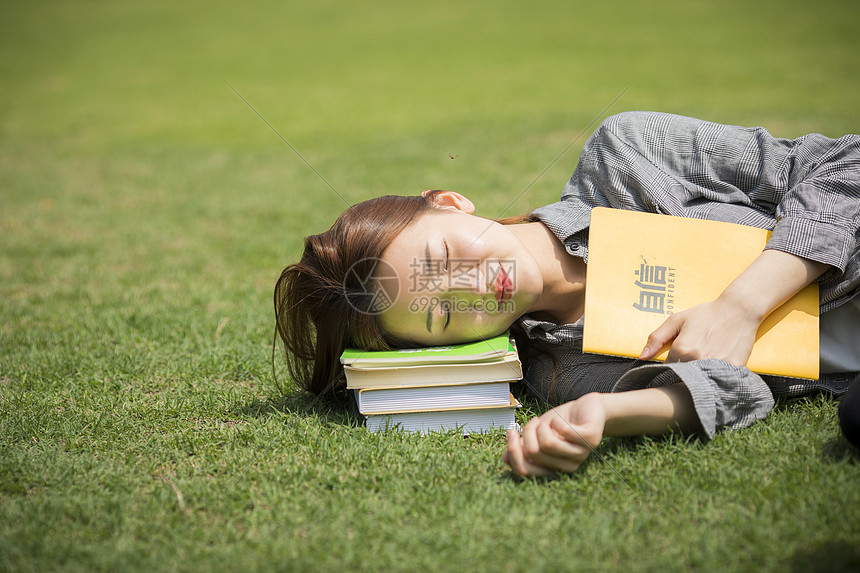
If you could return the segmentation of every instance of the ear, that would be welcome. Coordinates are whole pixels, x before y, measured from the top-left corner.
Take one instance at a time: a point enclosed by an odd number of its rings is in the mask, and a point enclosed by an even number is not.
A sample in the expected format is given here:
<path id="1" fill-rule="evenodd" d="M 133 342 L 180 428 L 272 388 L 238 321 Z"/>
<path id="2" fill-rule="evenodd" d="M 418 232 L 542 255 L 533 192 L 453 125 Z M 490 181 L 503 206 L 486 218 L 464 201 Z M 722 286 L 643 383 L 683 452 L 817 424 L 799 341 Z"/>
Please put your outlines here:
<path id="1" fill-rule="evenodd" d="M 468 198 L 454 191 L 442 191 L 426 190 L 421 193 L 422 197 L 429 198 L 434 205 L 441 208 L 453 208 L 472 215 L 475 211 L 475 206 Z"/>

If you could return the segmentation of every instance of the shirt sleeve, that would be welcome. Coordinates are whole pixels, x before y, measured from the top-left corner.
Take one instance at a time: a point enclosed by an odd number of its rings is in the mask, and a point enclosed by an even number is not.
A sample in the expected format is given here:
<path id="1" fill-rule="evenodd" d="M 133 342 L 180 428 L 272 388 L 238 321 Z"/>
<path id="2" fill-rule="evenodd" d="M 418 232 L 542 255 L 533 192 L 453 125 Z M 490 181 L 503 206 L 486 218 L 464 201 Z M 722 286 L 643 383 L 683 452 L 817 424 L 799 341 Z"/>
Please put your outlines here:
<path id="1" fill-rule="evenodd" d="M 856 249 L 856 239 L 860 225 L 860 137 L 851 135 L 835 140 L 816 133 L 793 140 L 775 138 L 765 129 L 723 125 L 697 119 L 656 112 L 626 112 L 606 119 L 585 144 L 576 170 L 565 188 L 560 201 L 532 212 L 568 243 L 571 251 L 587 259 L 587 238 L 582 236 L 589 223 L 591 208 L 600 206 L 730 222 L 772 230 L 774 235 L 766 246 L 832 265 L 843 272 Z"/>
<path id="2" fill-rule="evenodd" d="M 683 383 L 690 392 L 702 434 L 710 440 L 721 427 L 739 428 L 748 426 L 757 420 L 765 418 L 774 405 L 773 393 L 762 378 L 745 367 L 738 367 L 722 360 L 708 359 L 681 363 L 661 364 L 598 354 L 582 353 L 582 322 L 554 327 L 529 319 L 521 319 L 520 323 L 529 337 L 523 382 L 530 395 L 550 403 L 558 403 L 576 399 L 590 392 L 618 392 Z"/>
<path id="3" fill-rule="evenodd" d="M 702 435 L 709 439 L 713 438 L 719 428 L 724 427 L 735 429 L 746 427 L 758 420 L 764 419 L 772 409 L 775 402 L 771 389 L 760 376 L 743 367 L 738 367 L 725 361 L 714 359 L 706 359 L 689 362 L 666 364 L 650 364 L 632 369 L 625 373 L 612 388 L 612 393 L 654 387 L 660 387 L 683 383 L 690 393 Z"/>
<path id="4" fill-rule="evenodd" d="M 773 248 L 831 265 L 841 272 L 845 271 L 854 250 L 860 224 L 860 137 L 846 136 L 837 140 L 830 139 L 819 134 L 811 134 L 798 140 L 790 157 L 793 168 L 789 173 L 786 192 L 776 208 L 776 222 L 767 248 Z"/>

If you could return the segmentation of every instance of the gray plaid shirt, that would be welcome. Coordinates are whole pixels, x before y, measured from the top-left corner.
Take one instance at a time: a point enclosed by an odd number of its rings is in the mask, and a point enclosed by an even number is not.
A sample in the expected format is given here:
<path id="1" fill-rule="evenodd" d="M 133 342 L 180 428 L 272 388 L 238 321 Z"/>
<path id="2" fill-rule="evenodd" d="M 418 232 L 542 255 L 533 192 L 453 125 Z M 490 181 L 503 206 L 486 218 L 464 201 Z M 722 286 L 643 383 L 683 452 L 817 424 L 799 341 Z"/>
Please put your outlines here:
<path id="1" fill-rule="evenodd" d="M 767 246 L 833 266 L 819 279 L 821 312 L 833 311 L 860 291 L 860 136 L 850 135 L 834 140 L 815 133 L 795 140 L 775 139 L 763 128 L 734 127 L 663 113 L 627 112 L 608 118 L 585 144 L 576 170 L 564 190 L 559 202 L 532 211 L 564 243 L 568 252 L 587 261 L 590 212 L 595 205 L 744 224 L 774 231 Z M 582 353 L 582 323 L 558 325 L 524 316 L 517 322 L 531 341 L 524 382 L 531 393 L 554 402 L 574 399 L 591 391 L 613 392 L 683 383 L 689 389 L 705 436 L 711 438 L 719 427 L 741 428 L 765 417 L 774 405 L 774 395 L 799 395 L 819 390 L 842 394 L 856 373 L 823 376 L 813 381 L 759 375 L 715 358 L 667 365 Z"/>

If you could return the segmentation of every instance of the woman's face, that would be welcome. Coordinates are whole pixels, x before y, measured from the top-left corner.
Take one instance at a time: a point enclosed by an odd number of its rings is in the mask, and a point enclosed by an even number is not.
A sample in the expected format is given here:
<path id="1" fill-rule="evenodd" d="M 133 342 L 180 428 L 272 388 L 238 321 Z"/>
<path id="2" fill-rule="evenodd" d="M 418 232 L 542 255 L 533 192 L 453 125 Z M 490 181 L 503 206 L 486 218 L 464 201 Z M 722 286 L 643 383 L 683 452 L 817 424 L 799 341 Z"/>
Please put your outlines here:
<path id="1" fill-rule="evenodd" d="M 478 340 L 497 335 L 507 330 L 516 319 L 529 311 L 541 295 L 543 283 L 537 262 L 509 227 L 465 212 L 452 207 L 446 207 L 420 216 L 397 236 L 384 251 L 381 265 L 397 278 L 379 280 L 379 285 L 394 302 L 379 316 L 381 326 L 392 335 L 420 346 L 452 344 Z"/>

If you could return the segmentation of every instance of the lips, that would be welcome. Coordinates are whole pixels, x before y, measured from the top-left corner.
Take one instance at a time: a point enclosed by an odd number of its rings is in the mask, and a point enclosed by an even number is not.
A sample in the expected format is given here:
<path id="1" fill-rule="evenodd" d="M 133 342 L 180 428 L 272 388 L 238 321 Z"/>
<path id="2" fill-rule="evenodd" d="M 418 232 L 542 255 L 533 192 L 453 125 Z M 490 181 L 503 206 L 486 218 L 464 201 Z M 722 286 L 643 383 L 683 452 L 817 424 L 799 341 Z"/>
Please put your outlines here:
<path id="1" fill-rule="evenodd" d="M 494 284 L 495 288 L 495 295 L 497 302 L 510 299 L 512 292 L 513 284 L 511 279 L 505 271 L 501 264 L 499 267 L 499 271 Z"/>

